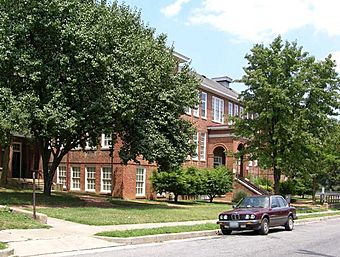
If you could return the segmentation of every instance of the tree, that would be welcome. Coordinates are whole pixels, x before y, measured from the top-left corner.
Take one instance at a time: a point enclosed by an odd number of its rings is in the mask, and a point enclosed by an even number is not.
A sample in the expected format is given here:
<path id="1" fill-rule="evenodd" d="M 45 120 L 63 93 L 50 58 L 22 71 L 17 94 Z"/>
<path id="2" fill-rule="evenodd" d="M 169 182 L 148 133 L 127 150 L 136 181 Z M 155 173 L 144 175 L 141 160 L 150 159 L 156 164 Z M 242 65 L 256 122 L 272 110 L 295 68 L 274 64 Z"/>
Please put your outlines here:
<path id="1" fill-rule="evenodd" d="M 232 187 L 233 177 L 232 173 L 229 170 L 222 166 L 218 166 L 218 167 L 211 169 L 206 169 L 202 171 L 204 171 L 203 180 L 202 187 L 203 185 L 202 194 L 208 195 L 210 203 L 212 203 L 214 198 L 219 195 L 222 195 L 228 192 L 232 191 Z"/>
<path id="2" fill-rule="evenodd" d="M 317 135 L 322 131 L 327 131 L 328 122 L 338 106 L 339 96 L 338 92 L 339 86 L 337 74 L 334 69 L 335 63 L 330 56 L 323 61 L 316 61 L 314 57 L 302 51 L 302 47 L 298 47 L 296 42 L 292 43 L 287 42 L 283 43 L 279 35 L 267 48 L 262 44 L 257 44 L 251 49 L 251 53 L 246 55 L 248 66 L 244 68 L 245 74 L 241 80 L 248 88 L 239 96 L 245 113 L 255 114 L 236 121 L 236 133 L 248 139 L 244 152 L 249 153 L 258 160 L 262 168 L 274 170 L 274 192 L 279 194 L 279 182 L 282 174 L 293 175 L 297 172 L 309 172 L 311 167 L 305 164 L 317 158 L 314 150 L 320 146 L 320 140 L 323 134 Z"/>
<path id="3" fill-rule="evenodd" d="M 123 144 L 120 150 L 120 156 L 124 164 L 141 156 L 151 162 L 156 161 L 162 169 L 169 169 L 180 165 L 194 148 L 190 142 L 193 130 L 190 123 L 180 119 L 186 106 L 196 105 L 198 82 L 187 66 L 177 72 L 178 63 L 173 56 L 173 49 L 166 46 L 166 36 L 162 34 L 157 37 L 154 29 L 144 25 L 139 12 L 130 10 L 127 6 L 104 1 L 82 0 L 33 0 L 29 1 L 13 0 L 1 0 L 0 5 L 0 88 L 9 88 L 15 97 L 33 96 L 35 100 L 26 111 L 29 113 L 28 126 L 32 138 L 39 146 L 42 158 L 44 181 L 44 194 L 50 195 L 53 177 L 60 162 L 71 149 L 79 145 L 84 147 L 87 140 L 97 143 L 101 133 L 113 135 L 113 146 L 117 138 L 122 139 Z"/>
<path id="4" fill-rule="evenodd" d="M 171 171 L 161 171 L 159 172 L 155 171 L 152 176 L 151 179 L 154 190 L 159 193 L 168 192 L 172 192 L 174 195 L 174 200 L 177 204 L 178 200 L 178 196 L 181 195 L 186 195 L 189 189 L 189 184 L 188 184 L 186 175 L 184 170 L 180 168 L 180 169 L 175 170 Z"/>

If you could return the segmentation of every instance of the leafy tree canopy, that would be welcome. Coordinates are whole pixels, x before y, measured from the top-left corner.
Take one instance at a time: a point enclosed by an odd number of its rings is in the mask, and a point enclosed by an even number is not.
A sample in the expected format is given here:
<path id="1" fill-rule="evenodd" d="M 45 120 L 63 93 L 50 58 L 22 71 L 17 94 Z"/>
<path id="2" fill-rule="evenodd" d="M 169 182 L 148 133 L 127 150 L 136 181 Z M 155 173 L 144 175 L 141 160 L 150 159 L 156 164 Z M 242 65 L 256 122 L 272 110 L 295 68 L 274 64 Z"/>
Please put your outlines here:
<path id="1" fill-rule="evenodd" d="M 52 180 L 56 169 L 65 154 L 79 144 L 83 146 L 88 138 L 97 143 L 100 133 L 112 134 L 122 139 L 123 144 L 120 150 L 120 155 L 124 163 L 141 155 L 149 161 L 157 161 L 163 169 L 179 165 L 193 149 L 189 141 L 191 134 L 191 124 L 179 118 L 184 112 L 184 107 L 196 105 L 198 83 L 186 65 L 177 73 L 178 62 L 174 59 L 172 48 L 166 46 L 166 35 L 156 35 L 155 30 L 145 25 L 141 19 L 139 12 L 132 10 L 125 5 L 103 1 L 83 0 L 0 0 L 0 88 L 9 89 L 16 99 L 29 96 L 35 98 L 27 110 L 29 114 L 28 125 L 32 137 L 38 142 L 42 156 L 45 184 L 45 194 L 50 194 Z"/>
<path id="2" fill-rule="evenodd" d="M 248 139 L 245 150 L 253 156 L 263 168 L 272 168 L 274 172 L 274 185 L 275 193 L 279 193 L 279 181 L 282 173 L 289 175 L 307 168 L 306 163 L 317 158 L 315 149 L 320 149 L 323 136 L 328 132 L 328 125 L 338 109 L 339 99 L 339 82 L 338 75 L 335 71 L 335 63 L 330 56 L 319 62 L 312 56 L 305 52 L 296 43 L 284 42 L 279 35 L 269 46 L 258 44 L 253 47 L 250 53 L 246 55 L 248 66 L 244 68 L 245 73 L 242 80 L 248 88 L 239 96 L 244 108 L 244 112 L 254 114 L 254 118 L 247 118 L 239 119 L 236 123 L 236 130 L 239 135 Z"/>

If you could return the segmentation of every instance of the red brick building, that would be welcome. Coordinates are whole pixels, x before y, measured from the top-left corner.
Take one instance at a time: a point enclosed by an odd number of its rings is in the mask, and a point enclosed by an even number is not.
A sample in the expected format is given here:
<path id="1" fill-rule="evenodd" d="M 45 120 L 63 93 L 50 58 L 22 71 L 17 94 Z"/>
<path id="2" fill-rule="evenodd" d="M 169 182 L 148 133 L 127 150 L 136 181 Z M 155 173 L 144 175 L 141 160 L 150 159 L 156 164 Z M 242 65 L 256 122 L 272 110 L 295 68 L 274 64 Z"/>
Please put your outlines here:
<path id="1" fill-rule="evenodd" d="M 186 113 L 183 118 L 191 121 L 197 130 L 193 139 L 197 146 L 196 150 L 197 156 L 188 158 L 185 165 L 192 165 L 200 167 L 213 167 L 217 165 L 224 165 L 242 177 L 250 173 L 259 175 L 260 170 L 255 162 L 248 162 L 244 160 L 236 160 L 232 154 L 237 152 L 242 146 L 242 140 L 235 136 L 230 116 L 240 116 L 244 110 L 238 101 L 238 93 L 229 86 L 233 82 L 228 76 L 209 79 L 204 76 L 197 75 L 201 82 L 200 91 L 200 104 L 195 108 L 187 108 Z M 155 198 L 149 178 L 152 172 L 156 168 L 156 164 L 150 164 L 146 161 L 141 160 L 139 164 L 131 162 L 127 165 L 122 165 L 118 155 L 118 150 L 110 158 L 109 144 L 111 137 L 102 135 L 100 145 L 94 148 L 74 149 L 65 156 L 58 168 L 55 177 L 55 182 L 62 186 L 64 190 L 96 193 L 110 194 L 114 197 L 129 199 L 140 198 Z M 32 178 L 30 170 L 34 169 L 32 159 L 37 155 L 33 147 L 26 143 L 23 138 L 15 137 L 11 149 L 11 166 L 9 172 L 9 177 L 18 178 Z M 175 57 L 184 62 L 190 60 L 184 56 L 176 53 Z M 120 144 L 117 144 L 114 149 L 118 149 Z"/>

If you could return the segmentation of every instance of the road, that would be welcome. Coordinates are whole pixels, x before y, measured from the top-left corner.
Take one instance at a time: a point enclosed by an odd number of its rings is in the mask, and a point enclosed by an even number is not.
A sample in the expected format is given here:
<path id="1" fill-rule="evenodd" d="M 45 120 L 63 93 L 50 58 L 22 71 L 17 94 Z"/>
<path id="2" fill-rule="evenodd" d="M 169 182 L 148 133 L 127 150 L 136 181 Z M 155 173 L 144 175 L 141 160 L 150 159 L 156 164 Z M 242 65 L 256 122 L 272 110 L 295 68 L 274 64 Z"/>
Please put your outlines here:
<path id="1" fill-rule="evenodd" d="M 154 244 L 149 244 L 130 246 L 124 246 L 107 249 L 97 250 L 85 253 L 81 253 L 71 256 L 92 257 L 137 257 L 180 257 L 184 256 L 205 257 L 213 256 L 214 257 L 231 257 L 235 256 L 242 257 L 269 257 L 293 256 L 340 257 L 340 219 L 334 219 L 316 223 L 300 225 L 295 226 L 295 229 L 291 232 L 285 231 L 281 229 L 271 229 L 269 236 L 260 236 L 253 232 L 238 232 L 228 236 L 220 236 L 205 238 L 166 242 Z"/>

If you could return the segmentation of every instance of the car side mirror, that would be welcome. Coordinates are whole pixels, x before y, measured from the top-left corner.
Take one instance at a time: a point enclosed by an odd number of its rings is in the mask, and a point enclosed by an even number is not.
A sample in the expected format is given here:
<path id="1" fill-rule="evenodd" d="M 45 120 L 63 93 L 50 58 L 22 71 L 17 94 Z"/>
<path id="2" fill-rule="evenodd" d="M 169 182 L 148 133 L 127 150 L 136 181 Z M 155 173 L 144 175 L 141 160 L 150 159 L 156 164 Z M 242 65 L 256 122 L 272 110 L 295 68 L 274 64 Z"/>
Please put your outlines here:
<path id="1" fill-rule="evenodd" d="M 232 205 L 232 208 L 235 209 L 236 207 L 236 205 Z"/>

